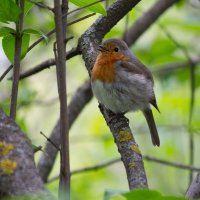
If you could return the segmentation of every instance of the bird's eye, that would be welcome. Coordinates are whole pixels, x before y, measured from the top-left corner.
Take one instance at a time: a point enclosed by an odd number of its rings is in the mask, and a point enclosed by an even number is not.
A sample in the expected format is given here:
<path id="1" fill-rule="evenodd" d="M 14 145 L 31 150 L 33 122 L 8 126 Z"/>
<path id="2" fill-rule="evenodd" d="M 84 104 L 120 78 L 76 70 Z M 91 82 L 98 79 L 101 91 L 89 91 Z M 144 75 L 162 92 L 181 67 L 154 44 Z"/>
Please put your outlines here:
<path id="1" fill-rule="evenodd" d="M 119 48 L 115 47 L 114 50 L 116 52 L 120 51 L 119 50 Z"/>

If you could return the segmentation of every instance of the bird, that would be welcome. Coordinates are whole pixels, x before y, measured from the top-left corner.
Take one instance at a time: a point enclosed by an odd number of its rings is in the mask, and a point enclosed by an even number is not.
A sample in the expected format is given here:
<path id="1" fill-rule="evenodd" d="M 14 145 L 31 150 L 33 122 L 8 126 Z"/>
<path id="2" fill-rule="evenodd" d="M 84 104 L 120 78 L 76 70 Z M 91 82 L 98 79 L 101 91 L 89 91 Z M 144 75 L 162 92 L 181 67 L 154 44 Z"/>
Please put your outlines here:
<path id="1" fill-rule="evenodd" d="M 160 146 L 160 141 L 157 129 L 153 115 L 152 110 L 152 105 L 160 112 L 159 108 L 158 108 L 154 91 L 154 82 L 153 77 L 150 70 L 138 59 L 123 40 L 114 38 L 112 39 L 108 39 L 98 46 L 98 50 L 99 52 L 97 56 L 94 64 L 91 71 L 91 87 L 94 95 L 97 99 L 99 103 L 104 105 L 107 109 L 111 110 L 114 114 L 125 114 L 128 112 L 142 111 L 145 117 L 150 131 L 151 137 L 152 142 L 154 146 Z"/>

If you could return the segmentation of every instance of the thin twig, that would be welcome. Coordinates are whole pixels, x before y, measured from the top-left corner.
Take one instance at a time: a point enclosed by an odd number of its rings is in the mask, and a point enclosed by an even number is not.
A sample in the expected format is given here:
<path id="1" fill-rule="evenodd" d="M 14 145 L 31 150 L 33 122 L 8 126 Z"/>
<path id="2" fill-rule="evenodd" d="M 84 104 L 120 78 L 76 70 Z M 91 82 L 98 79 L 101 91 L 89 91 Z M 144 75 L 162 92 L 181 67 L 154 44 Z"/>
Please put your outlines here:
<path id="1" fill-rule="evenodd" d="M 47 59 L 49 60 L 44 61 L 38 65 L 29 70 L 26 71 L 20 75 L 20 80 L 28 77 L 40 72 L 41 71 L 55 65 L 56 63 L 55 64 L 55 59 L 53 58 L 51 59 Z M 66 52 L 66 58 L 65 56 L 66 60 L 67 60 L 73 57 L 81 54 L 81 52 L 77 46 L 76 48 L 72 48 L 70 51 Z"/>
<path id="2" fill-rule="evenodd" d="M 19 81 L 20 65 L 21 57 L 22 39 L 23 24 L 24 12 L 24 0 L 20 0 L 19 2 L 19 6 L 21 10 L 20 17 L 19 15 L 19 20 L 16 25 L 15 45 L 14 63 L 13 79 L 12 88 L 11 98 L 10 113 L 10 117 L 14 119 L 15 121 L 16 115 L 17 102 L 18 92 Z"/>
<path id="3" fill-rule="evenodd" d="M 188 61 L 184 61 L 182 62 L 172 63 L 164 64 L 154 67 L 152 71 L 153 73 L 160 76 L 161 75 L 165 75 L 167 73 L 175 72 L 175 71 L 183 69 L 188 69 Z M 192 61 L 196 66 L 197 64 L 197 67 L 200 62 L 200 58 L 195 58 L 197 59 L 193 59 Z"/>
<path id="4" fill-rule="evenodd" d="M 35 153 L 39 152 L 37 151 L 42 151 L 42 146 L 35 146 L 37 147 L 33 147 L 34 154 Z"/>
<path id="5" fill-rule="evenodd" d="M 73 21 L 68 23 L 67 26 L 68 27 L 76 23 L 86 19 L 90 17 L 95 15 L 97 13 L 91 13 L 93 14 L 89 14 L 82 17 Z M 28 52 L 38 44 L 45 39 L 43 38 L 45 37 L 42 37 L 40 38 L 36 41 L 28 48 Z M 46 34 L 47 37 L 50 37 L 54 32 L 55 34 L 55 29 L 53 29 L 47 33 Z"/>
<path id="6" fill-rule="evenodd" d="M 160 159 L 155 158 L 151 156 L 143 156 L 144 160 L 149 161 L 155 162 L 160 164 L 169 166 L 174 167 L 181 169 L 183 169 L 193 171 L 199 172 L 200 170 L 200 168 L 195 167 L 191 165 L 187 165 L 176 162 L 173 162 Z"/>
<path id="7" fill-rule="evenodd" d="M 87 172 L 98 170 L 109 166 L 121 161 L 121 159 L 120 158 L 116 158 L 118 159 L 114 159 L 100 164 L 94 166 L 82 168 L 81 169 L 73 170 L 71 173 L 71 175 L 74 175 Z M 50 183 L 58 179 L 59 178 L 58 174 L 57 176 L 51 178 L 46 182 Z"/>
<path id="8" fill-rule="evenodd" d="M 46 140 L 52 144 L 52 146 L 54 146 L 59 152 L 61 150 L 59 146 L 58 146 L 50 139 L 41 131 L 40 130 L 40 134 L 45 137 Z"/>
<path id="9" fill-rule="evenodd" d="M 194 171 L 196 172 L 200 172 L 200 168 L 195 167 L 190 165 L 186 165 L 181 163 L 168 161 L 160 159 L 150 156 L 145 155 L 144 154 L 143 159 L 150 162 L 153 162 L 164 165 L 181 169 L 186 170 Z M 121 162 L 121 159 L 119 158 L 117 158 L 106 162 L 89 167 L 85 167 L 77 170 L 73 170 L 71 173 L 71 175 L 73 175 L 87 172 L 92 171 L 98 170 L 109 166 L 114 164 L 118 162 Z M 58 174 L 57 176 L 53 177 L 52 178 L 48 180 L 48 184 L 49 183 L 58 179 L 59 178 Z"/>
<path id="10" fill-rule="evenodd" d="M 10 72 L 13 67 L 13 65 L 10 65 L 3 73 L 0 78 L 0 82 L 3 80 L 6 75 Z"/>

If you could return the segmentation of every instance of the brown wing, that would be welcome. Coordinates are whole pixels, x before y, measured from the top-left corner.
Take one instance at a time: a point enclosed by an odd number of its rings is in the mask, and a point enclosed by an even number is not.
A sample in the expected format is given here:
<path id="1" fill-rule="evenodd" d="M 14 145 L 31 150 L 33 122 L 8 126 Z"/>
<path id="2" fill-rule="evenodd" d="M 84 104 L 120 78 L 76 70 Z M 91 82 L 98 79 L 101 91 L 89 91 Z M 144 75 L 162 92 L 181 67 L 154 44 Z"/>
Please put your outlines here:
<path id="1" fill-rule="evenodd" d="M 131 72 L 135 74 L 141 74 L 143 75 L 148 79 L 152 81 L 152 83 L 154 83 L 152 75 L 150 70 L 137 59 L 136 61 L 134 58 L 134 62 L 131 62 L 123 61 L 120 63 L 121 67 L 125 68 L 123 69 L 129 72 Z"/>
<path id="2" fill-rule="evenodd" d="M 134 58 L 134 63 L 132 62 L 122 61 L 120 64 L 120 66 L 124 68 L 124 70 L 127 70 L 125 71 L 131 72 L 135 74 L 139 74 L 143 75 L 148 79 L 152 81 L 152 83 L 154 83 L 152 74 L 151 73 L 149 69 L 138 60 L 135 60 Z M 160 112 L 159 108 L 158 108 L 155 96 L 155 94 L 154 94 L 152 99 L 150 99 L 149 103 L 153 105 L 158 111 L 159 112 Z"/>

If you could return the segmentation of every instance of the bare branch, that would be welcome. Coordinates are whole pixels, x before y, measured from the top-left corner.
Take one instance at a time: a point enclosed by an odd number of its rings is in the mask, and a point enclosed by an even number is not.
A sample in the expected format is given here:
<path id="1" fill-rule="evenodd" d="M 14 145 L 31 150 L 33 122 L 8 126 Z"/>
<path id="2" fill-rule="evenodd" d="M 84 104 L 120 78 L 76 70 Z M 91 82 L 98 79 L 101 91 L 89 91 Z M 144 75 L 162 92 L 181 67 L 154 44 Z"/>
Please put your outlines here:
<path id="1" fill-rule="evenodd" d="M 40 130 L 40 134 L 45 137 L 45 139 L 53 145 L 57 150 L 58 151 L 62 150 L 58 147 L 60 146 L 58 146 L 50 139 L 41 131 Z"/>
<path id="2" fill-rule="evenodd" d="M 20 80 L 28 77 L 38 73 L 43 70 L 55 65 L 55 59 L 53 58 L 51 59 L 47 59 L 49 60 L 44 61 L 38 65 L 29 70 L 28 70 L 20 75 Z M 66 53 L 66 60 L 67 60 L 77 55 L 80 55 L 81 53 L 79 49 L 77 48 L 72 48 L 71 50 Z"/>
<path id="3" fill-rule="evenodd" d="M 165 64 L 158 66 L 154 69 L 153 70 L 152 72 L 155 74 L 159 76 L 162 75 L 166 75 L 164 74 L 172 72 L 183 69 L 188 69 L 188 65 L 189 65 L 188 61 L 183 62 L 173 63 Z M 192 62 L 196 65 L 200 63 L 200 58 L 199 58 L 192 59 Z"/>
<path id="4" fill-rule="evenodd" d="M 94 166 L 82 168 L 77 170 L 72 171 L 71 174 L 72 175 L 83 173 L 87 172 L 92 171 L 98 170 L 109 166 L 121 161 L 121 159 L 120 158 L 116 158 L 118 159 L 114 159 L 100 164 Z M 54 181 L 58 179 L 59 177 L 60 176 L 57 176 L 53 177 L 47 181 L 49 183 Z"/>
<path id="5" fill-rule="evenodd" d="M 67 26 L 68 27 L 72 25 L 88 18 L 95 15 L 97 13 L 91 13 L 93 14 L 89 14 L 73 21 L 68 23 Z M 28 52 L 41 42 L 44 40 L 44 37 L 39 38 L 37 41 L 36 41 L 28 48 Z M 55 29 L 53 29 L 47 33 L 46 36 L 49 37 L 55 33 Z"/>
<path id="6" fill-rule="evenodd" d="M 67 95 L 66 80 L 66 72 L 65 55 L 66 49 L 64 41 L 65 41 L 66 37 L 66 18 L 62 18 L 62 12 L 60 4 L 60 0 L 54 0 L 55 25 L 57 50 L 56 53 L 56 69 L 57 79 L 58 91 L 60 102 L 60 136 L 61 140 L 60 163 L 60 173 L 59 192 L 59 196 L 60 200 L 69 200 L 70 198 L 70 168 L 69 147 L 69 129 L 67 117 L 67 100 L 66 93 Z M 67 0 L 63 0 L 62 2 L 62 6 L 63 10 L 67 12 L 68 8 L 68 2 Z"/>
<path id="7" fill-rule="evenodd" d="M 130 47 L 146 30 L 162 15 L 166 10 L 179 1 L 180 0 L 161 0 L 163 1 L 158 0 L 147 12 L 132 25 L 124 35 L 123 38 Z"/>
<path id="8" fill-rule="evenodd" d="M 147 161 L 148 161 L 163 165 L 177 168 L 185 170 L 195 171 L 199 172 L 200 170 L 200 168 L 194 167 L 195 166 L 185 165 L 181 163 L 173 162 L 160 159 L 151 156 L 145 155 L 143 155 L 143 159 Z M 98 170 L 109 166 L 119 162 L 121 162 L 121 160 L 120 158 L 116 158 L 116 159 L 111 160 L 103 163 L 88 167 L 85 167 L 77 170 L 73 170 L 71 173 L 71 175 L 79 174 L 80 173 L 84 173 L 86 172 Z M 59 178 L 58 174 L 57 176 L 53 177 L 52 178 L 48 180 L 48 183 L 52 182 L 58 179 Z"/>
<path id="9" fill-rule="evenodd" d="M 4 72 L 1 76 L 0 79 L 0 83 L 4 78 L 5 76 L 10 72 L 13 67 L 13 65 L 10 65 Z"/>

